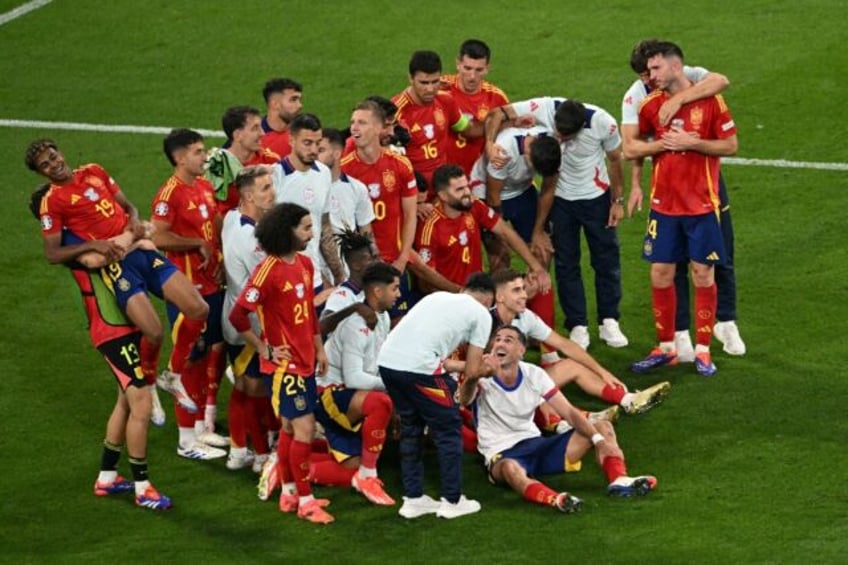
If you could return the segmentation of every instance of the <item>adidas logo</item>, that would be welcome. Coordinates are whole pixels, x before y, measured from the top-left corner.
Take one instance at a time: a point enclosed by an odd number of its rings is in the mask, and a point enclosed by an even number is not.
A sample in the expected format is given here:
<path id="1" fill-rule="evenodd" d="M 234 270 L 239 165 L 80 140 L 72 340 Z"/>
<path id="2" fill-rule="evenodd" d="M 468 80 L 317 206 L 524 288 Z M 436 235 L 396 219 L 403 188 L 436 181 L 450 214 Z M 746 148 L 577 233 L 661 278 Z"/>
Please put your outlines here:
<path id="1" fill-rule="evenodd" d="M 712 261 L 718 261 L 720 260 L 719 255 L 715 252 L 713 252 L 708 255 L 707 255 L 706 259 Z"/>

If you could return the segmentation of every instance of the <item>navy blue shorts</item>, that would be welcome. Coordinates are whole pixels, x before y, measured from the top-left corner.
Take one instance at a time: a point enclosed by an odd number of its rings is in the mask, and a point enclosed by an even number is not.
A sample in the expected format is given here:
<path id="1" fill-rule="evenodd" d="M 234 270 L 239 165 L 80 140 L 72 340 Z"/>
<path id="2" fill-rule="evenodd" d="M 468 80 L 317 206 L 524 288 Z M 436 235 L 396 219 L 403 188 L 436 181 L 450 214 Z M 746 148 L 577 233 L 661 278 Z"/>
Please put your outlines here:
<path id="1" fill-rule="evenodd" d="M 391 319 L 393 319 L 404 316 L 415 304 L 420 297 L 413 291 L 407 269 L 401 275 L 399 288 L 400 292 L 400 296 L 388 312 Z"/>
<path id="2" fill-rule="evenodd" d="M 319 400 L 315 412 L 316 419 L 323 426 L 330 452 L 339 463 L 361 454 L 362 445 L 361 432 L 361 422 L 354 424 L 349 421 L 346 415 L 356 389 L 332 388 L 323 389 L 319 396 Z"/>
<path id="3" fill-rule="evenodd" d="M 314 413 L 318 399 L 316 382 L 314 376 L 306 377 L 285 372 L 285 367 L 280 367 L 271 375 L 263 375 L 267 384 L 272 405 L 276 416 L 293 420 Z"/>
<path id="4" fill-rule="evenodd" d="M 261 378 L 262 376 L 259 367 L 259 357 L 253 347 L 248 344 L 239 345 L 227 344 L 227 356 L 235 377 L 248 376 L 246 377 Z"/>
<path id="5" fill-rule="evenodd" d="M 189 357 L 190 360 L 194 361 L 204 356 L 210 346 L 224 341 L 222 323 L 222 317 L 225 292 L 221 291 L 201 296 L 209 307 L 209 311 L 204 329 L 200 337 L 194 347 Z M 181 314 L 176 306 L 169 302 L 166 305 L 166 310 L 171 327 L 174 328 Z"/>
<path id="6" fill-rule="evenodd" d="M 652 210 L 649 216 L 647 231 L 643 246 L 643 259 L 653 263 L 676 263 L 687 259 L 704 264 L 724 264 L 725 249 L 718 215 L 714 213 L 692 216 L 673 216 L 660 213 Z"/>
<path id="7" fill-rule="evenodd" d="M 493 457 L 488 467 L 490 471 L 497 462 L 503 459 L 510 459 L 516 461 L 527 472 L 528 476 L 534 477 L 565 472 L 567 468 L 566 455 L 567 446 L 574 431 L 570 429 L 567 433 L 526 439 Z"/>
<path id="8" fill-rule="evenodd" d="M 115 295 L 118 305 L 125 311 L 128 300 L 134 295 L 141 292 L 148 292 L 163 299 L 163 286 L 167 281 L 178 269 L 171 261 L 157 251 L 136 249 L 129 253 L 120 261 L 111 264 L 101 269 L 104 281 Z"/>

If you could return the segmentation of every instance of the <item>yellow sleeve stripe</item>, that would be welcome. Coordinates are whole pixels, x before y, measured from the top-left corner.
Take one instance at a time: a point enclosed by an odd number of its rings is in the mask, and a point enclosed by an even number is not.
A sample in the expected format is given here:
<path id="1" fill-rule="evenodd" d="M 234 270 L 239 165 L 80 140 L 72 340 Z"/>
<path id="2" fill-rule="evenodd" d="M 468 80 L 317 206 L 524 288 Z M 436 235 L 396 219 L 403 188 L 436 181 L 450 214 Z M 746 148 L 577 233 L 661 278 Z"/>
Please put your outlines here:
<path id="1" fill-rule="evenodd" d="M 276 259 L 272 257 L 269 257 L 264 260 L 256 274 L 253 280 L 253 286 L 262 286 L 275 263 Z"/>

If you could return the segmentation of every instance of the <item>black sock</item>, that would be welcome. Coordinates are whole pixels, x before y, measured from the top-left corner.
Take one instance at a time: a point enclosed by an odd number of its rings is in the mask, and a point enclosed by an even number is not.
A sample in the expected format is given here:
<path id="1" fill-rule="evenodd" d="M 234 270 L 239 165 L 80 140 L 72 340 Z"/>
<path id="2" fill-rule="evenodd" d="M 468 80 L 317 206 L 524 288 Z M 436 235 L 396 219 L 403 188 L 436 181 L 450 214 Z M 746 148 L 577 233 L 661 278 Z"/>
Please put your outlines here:
<path id="1" fill-rule="evenodd" d="M 110 443 L 108 440 L 104 440 L 103 445 L 103 451 L 102 453 L 100 471 L 115 471 L 117 468 L 119 460 L 121 454 L 122 446 L 120 445 Z"/>
<path id="2" fill-rule="evenodd" d="M 135 458 L 130 455 L 129 460 L 134 481 L 137 482 L 148 481 L 148 466 L 146 458 Z"/>

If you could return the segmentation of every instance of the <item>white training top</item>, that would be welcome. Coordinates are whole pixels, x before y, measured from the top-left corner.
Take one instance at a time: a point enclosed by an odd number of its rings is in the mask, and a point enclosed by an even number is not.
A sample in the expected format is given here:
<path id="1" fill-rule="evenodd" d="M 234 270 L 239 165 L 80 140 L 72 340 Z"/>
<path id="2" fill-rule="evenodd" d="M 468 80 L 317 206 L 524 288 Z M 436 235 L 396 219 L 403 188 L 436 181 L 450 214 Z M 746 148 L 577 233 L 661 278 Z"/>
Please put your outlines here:
<path id="1" fill-rule="evenodd" d="M 606 165 L 606 153 L 616 150 L 621 144 L 621 139 L 617 124 L 610 114 L 596 105 L 583 103 L 586 109 L 584 127 L 574 139 L 562 143 L 563 158 L 556 190 L 556 196 L 568 200 L 586 200 L 600 197 L 609 187 L 609 177 Z M 534 116 L 537 125 L 555 131 L 555 116 L 557 108 L 567 99 L 561 98 L 541 97 L 511 104 L 519 116 L 530 114 Z"/>
<path id="2" fill-rule="evenodd" d="M 349 306 L 359 302 L 364 302 L 365 296 L 363 288 L 356 291 L 350 281 L 346 281 L 335 288 L 326 301 L 321 315 L 321 319 L 326 315 L 341 311 Z"/>
<path id="3" fill-rule="evenodd" d="M 294 168 L 288 158 L 284 158 L 272 168 L 272 174 L 276 195 L 276 203 L 290 202 L 298 204 L 309 210 L 313 224 L 313 236 L 307 245 L 305 252 L 313 262 L 315 267 L 314 284 L 316 288 L 322 284 L 322 271 L 328 270 L 320 250 L 320 243 L 323 214 L 329 213 L 329 196 L 332 183 L 332 176 L 330 170 L 322 163 L 315 161 L 306 172 L 301 172 Z"/>
<path id="4" fill-rule="evenodd" d="M 317 386 L 341 385 L 358 390 L 386 390 L 378 372 L 377 356 L 391 328 L 391 322 L 388 312 L 379 312 L 377 316 L 377 326 L 372 331 L 361 316 L 355 313 L 348 317 L 340 323 L 325 344 L 325 350 L 329 363 L 327 376 L 318 376 Z"/>
<path id="5" fill-rule="evenodd" d="M 506 128 L 499 133 L 495 142 L 503 149 L 509 160 L 501 169 L 496 169 L 492 164 L 487 164 L 486 173 L 491 177 L 505 182 L 501 194 L 501 200 L 507 200 L 519 196 L 532 185 L 535 173 L 529 161 L 529 157 L 525 157 L 525 141 L 527 136 L 552 136 L 552 130 L 539 126 L 534 126 L 530 128 Z"/>
<path id="6" fill-rule="evenodd" d="M 482 454 L 488 464 L 494 456 L 514 446 L 524 440 L 541 436 L 541 432 L 534 422 L 534 413 L 538 405 L 552 396 L 558 389 L 548 374 L 538 366 L 524 362 L 519 362 L 519 374 L 517 382 L 509 388 L 495 377 L 479 379 L 475 402 L 475 412 L 477 420 L 478 451 Z"/>
<path id="7" fill-rule="evenodd" d="M 647 86 L 641 79 L 637 79 L 625 93 L 622 103 L 622 114 L 621 125 L 638 125 L 638 113 L 642 102 L 650 92 Z M 709 74 L 708 70 L 702 67 L 694 67 L 684 66 L 684 73 L 689 80 L 693 82 L 698 82 L 704 78 Z"/>
<path id="8" fill-rule="evenodd" d="M 526 336 L 531 339 L 543 342 L 548 339 L 553 331 L 551 327 L 546 324 L 536 313 L 526 308 L 525 311 L 515 316 L 510 325 L 517 328 Z"/>
<path id="9" fill-rule="evenodd" d="M 390 333 L 378 357 L 378 365 L 396 370 L 424 374 L 444 374 L 443 360 L 449 357 L 460 345 L 465 343 L 482 348 L 486 347 L 491 331 L 492 319 L 487 309 L 470 295 L 465 293 L 436 292 L 426 296 L 413 307 Z"/>
<path id="10" fill-rule="evenodd" d="M 255 222 L 250 218 L 244 215 L 236 208 L 228 212 L 224 218 L 221 237 L 227 286 L 222 313 L 222 323 L 223 335 L 227 343 L 238 345 L 244 344 L 244 341 L 229 321 L 229 315 L 254 269 L 267 256 L 257 241 L 254 234 L 255 228 Z M 260 328 L 258 320 L 254 314 L 249 315 L 254 332 L 259 334 Z"/>
<path id="11" fill-rule="evenodd" d="M 358 180 L 341 172 L 340 178 L 332 182 L 329 198 L 329 211 L 331 223 L 335 232 L 340 233 L 346 230 L 356 231 L 360 227 L 366 226 L 372 223 L 375 219 L 373 208 L 366 186 Z"/>

